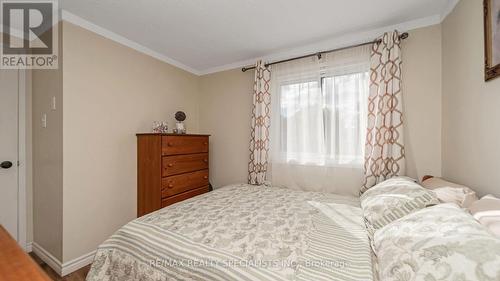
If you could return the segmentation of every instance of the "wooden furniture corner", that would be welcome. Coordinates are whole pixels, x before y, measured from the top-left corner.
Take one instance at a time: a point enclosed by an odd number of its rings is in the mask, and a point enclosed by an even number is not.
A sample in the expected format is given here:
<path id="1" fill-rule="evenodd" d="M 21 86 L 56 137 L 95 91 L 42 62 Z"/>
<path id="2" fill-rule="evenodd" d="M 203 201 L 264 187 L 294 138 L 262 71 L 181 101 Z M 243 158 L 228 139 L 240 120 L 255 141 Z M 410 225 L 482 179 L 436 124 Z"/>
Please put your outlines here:
<path id="1" fill-rule="evenodd" d="M 51 280 L 36 263 L 17 243 L 0 224 L 0 281 L 49 281 Z"/>
<path id="2" fill-rule="evenodd" d="M 139 217 L 172 204 L 182 201 L 209 191 L 209 135 L 181 134 L 137 134 L 137 216 Z"/>

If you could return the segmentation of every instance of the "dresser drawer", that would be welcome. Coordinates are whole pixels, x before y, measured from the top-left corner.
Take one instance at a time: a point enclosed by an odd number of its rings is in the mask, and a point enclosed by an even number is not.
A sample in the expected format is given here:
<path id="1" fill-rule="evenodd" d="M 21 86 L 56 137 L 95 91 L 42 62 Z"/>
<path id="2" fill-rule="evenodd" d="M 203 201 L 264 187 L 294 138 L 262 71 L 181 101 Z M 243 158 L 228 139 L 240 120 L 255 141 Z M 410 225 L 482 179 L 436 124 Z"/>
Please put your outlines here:
<path id="1" fill-rule="evenodd" d="M 202 153 L 207 153 L 209 145 L 208 136 L 162 136 L 162 156 L 173 155 L 185 154 Z"/>
<path id="2" fill-rule="evenodd" d="M 162 159 L 162 176 L 165 177 L 199 170 L 208 169 L 209 163 L 208 153 L 203 153 L 201 154 L 195 154 L 172 156 L 164 156 Z"/>
<path id="3" fill-rule="evenodd" d="M 208 186 L 204 186 L 204 187 L 199 188 L 188 191 L 177 195 L 162 199 L 161 206 L 162 208 L 173 204 L 193 197 L 209 192 L 209 188 Z"/>
<path id="4" fill-rule="evenodd" d="M 174 176 L 166 177 L 162 179 L 162 198 L 163 198 L 178 194 L 186 191 L 204 186 L 208 186 L 209 182 L 208 176 L 209 176 L 208 170 L 203 170 L 201 171 L 193 172 Z"/>

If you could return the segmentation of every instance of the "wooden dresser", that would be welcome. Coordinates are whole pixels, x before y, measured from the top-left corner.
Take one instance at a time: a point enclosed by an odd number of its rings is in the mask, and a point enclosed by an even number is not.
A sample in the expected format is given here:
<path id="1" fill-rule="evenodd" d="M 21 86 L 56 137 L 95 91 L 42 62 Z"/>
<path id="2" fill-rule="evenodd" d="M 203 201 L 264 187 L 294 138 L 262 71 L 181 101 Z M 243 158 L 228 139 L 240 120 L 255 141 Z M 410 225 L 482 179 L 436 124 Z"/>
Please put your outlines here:
<path id="1" fill-rule="evenodd" d="M 138 217 L 183 200 L 205 193 L 209 191 L 209 135 L 175 134 L 137 134 L 138 145 L 137 150 L 138 183 L 137 187 L 138 205 L 137 213 Z"/>

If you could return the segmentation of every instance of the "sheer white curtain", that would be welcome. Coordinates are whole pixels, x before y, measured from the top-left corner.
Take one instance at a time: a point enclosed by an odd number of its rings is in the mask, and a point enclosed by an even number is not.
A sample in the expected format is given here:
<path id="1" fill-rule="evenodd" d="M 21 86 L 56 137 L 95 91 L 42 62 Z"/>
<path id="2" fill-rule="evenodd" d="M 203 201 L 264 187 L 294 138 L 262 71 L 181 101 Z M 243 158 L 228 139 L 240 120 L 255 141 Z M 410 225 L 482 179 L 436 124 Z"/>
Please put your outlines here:
<path id="1" fill-rule="evenodd" d="M 271 156 L 270 179 L 273 185 L 282 186 L 294 189 L 310 190 L 350 195 L 357 195 L 363 181 L 363 161 L 367 119 L 367 106 L 369 87 L 370 46 L 365 46 L 342 51 L 325 55 L 320 59 L 313 57 L 272 66 L 273 79 L 271 83 L 272 108 L 271 127 Z"/>

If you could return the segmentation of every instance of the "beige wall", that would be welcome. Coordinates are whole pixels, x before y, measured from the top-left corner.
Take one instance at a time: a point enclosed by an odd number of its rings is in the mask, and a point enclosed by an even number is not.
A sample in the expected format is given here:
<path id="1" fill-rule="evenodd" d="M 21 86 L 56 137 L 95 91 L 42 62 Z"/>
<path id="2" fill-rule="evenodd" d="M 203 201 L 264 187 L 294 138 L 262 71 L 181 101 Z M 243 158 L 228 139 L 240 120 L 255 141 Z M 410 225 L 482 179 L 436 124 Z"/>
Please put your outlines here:
<path id="1" fill-rule="evenodd" d="M 65 22 L 63 31 L 64 73 L 64 139 L 63 260 L 65 262 L 92 251 L 118 228 L 136 217 L 136 132 L 150 132 L 152 120 L 167 120 L 171 126 L 175 125 L 173 115 L 178 109 L 187 113 L 187 127 L 190 132 L 198 132 L 198 110 L 199 104 L 198 89 L 198 77 L 69 23 Z"/>
<path id="2" fill-rule="evenodd" d="M 489 193 L 500 195 L 500 188 L 498 184 L 500 180 L 499 166 L 500 152 L 498 141 L 500 137 L 500 78 L 486 83 L 484 79 L 484 59 L 483 14 L 482 1 L 462 0 L 445 20 L 442 25 L 443 41 L 443 150 L 443 176 L 448 179 L 468 185 L 476 190 L 482 195 Z"/>
<path id="3" fill-rule="evenodd" d="M 254 72 L 250 70 L 243 74 L 240 69 L 236 69 L 203 76 L 200 80 L 200 132 L 211 134 L 210 148 L 211 152 L 210 159 L 210 181 L 215 188 L 234 183 L 243 183 L 247 181 L 248 162 L 249 156 L 250 124 L 252 105 L 252 95 Z"/>
<path id="4" fill-rule="evenodd" d="M 410 31 L 410 36 L 403 43 L 403 96 L 405 120 L 405 141 L 407 172 L 408 176 L 421 180 L 424 175 L 441 176 L 441 103 L 442 99 L 441 92 L 441 25 L 427 27 Z"/>
<path id="5" fill-rule="evenodd" d="M 405 132 L 405 138 L 407 158 L 407 171 L 409 176 L 421 179 L 423 175 L 429 174 L 440 176 L 441 172 L 441 30 L 440 25 L 428 27 L 410 31 L 410 36 L 403 44 L 403 58 L 404 62 L 403 83 L 406 123 Z M 211 177 L 212 184 L 217 187 L 232 183 L 246 182 L 249 156 L 250 121 L 252 101 L 253 71 L 242 73 L 240 69 L 235 69 L 201 77 L 200 88 L 201 95 L 200 120 L 200 131 L 212 134 Z"/>
<path id="6" fill-rule="evenodd" d="M 63 114 L 62 101 L 63 95 L 62 88 L 63 78 L 62 64 L 58 70 L 32 70 L 32 106 L 33 128 L 33 203 L 33 241 L 51 253 L 56 258 L 62 261 L 63 188 Z M 54 95 L 59 104 L 56 111 L 51 111 L 51 100 Z M 47 114 L 47 127 L 42 129 L 41 118 L 43 113 Z"/>

